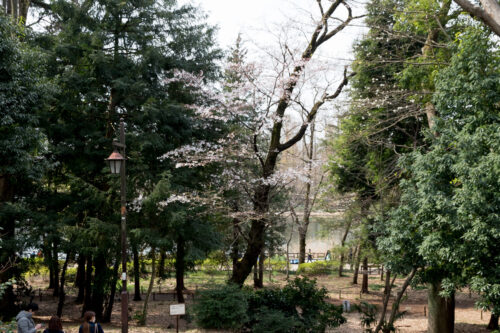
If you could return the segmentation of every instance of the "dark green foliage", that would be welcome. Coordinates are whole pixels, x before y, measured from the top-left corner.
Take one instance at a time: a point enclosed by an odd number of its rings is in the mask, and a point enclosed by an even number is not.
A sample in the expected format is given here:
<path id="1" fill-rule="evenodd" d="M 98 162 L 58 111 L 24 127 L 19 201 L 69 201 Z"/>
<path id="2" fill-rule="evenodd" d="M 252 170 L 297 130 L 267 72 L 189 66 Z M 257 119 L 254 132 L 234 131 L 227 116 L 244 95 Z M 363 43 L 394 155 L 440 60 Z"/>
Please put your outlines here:
<path id="1" fill-rule="evenodd" d="M 195 319 L 199 327 L 214 329 L 240 329 L 248 320 L 248 297 L 247 292 L 240 289 L 237 285 L 231 284 L 220 286 L 200 292 L 200 295 L 194 307 Z"/>
<path id="2" fill-rule="evenodd" d="M 194 308 L 197 323 L 203 328 L 230 328 L 235 329 L 244 327 L 253 332 L 286 332 L 309 333 L 320 333 L 331 327 L 336 327 L 344 323 L 345 319 L 342 315 L 342 308 L 331 304 L 326 301 L 327 292 L 326 288 L 317 288 L 316 281 L 305 278 L 297 278 L 287 284 L 283 289 L 267 288 L 255 291 L 240 289 L 233 285 L 222 286 L 202 292 L 200 300 Z"/>
<path id="3" fill-rule="evenodd" d="M 411 265 L 427 267 L 421 279 L 432 282 L 444 278 L 442 286 L 449 295 L 458 287 L 469 284 L 482 293 L 485 301 L 482 305 L 495 312 L 499 310 L 499 272 L 496 263 L 500 259 L 498 215 L 500 211 L 499 193 L 500 165 L 500 115 L 498 105 L 500 98 L 500 81 L 498 47 L 486 34 L 476 28 L 472 28 L 458 37 L 450 66 L 440 72 L 436 80 L 436 92 L 433 99 L 440 117 L 436 122 L 438 137 L 430 138 L 432 145 L 428 151 L 420 151 L 407 155 L 401 162 L 410 177 L 401 183 L 402 193 L 400 206 L 391 213 L 387 237 L 380 239 L 379 245 L 389 254 L 391 268 Z"/>
<path id="4" fill-rule="evenodd" d="M 254 333 L 285 333 L 294 332 L 298 331 L 302 324 L 293 317 L 291 316 L 287 316 L 283 311 L 276 309 L 270 309 L 263 305 L 254 315 L 255 319 L 255 322 L 252 327 L 251 331 Z"/>
<path id="5" fill-rule="evenodd" d="M 253 314 L 249 326 L 252 328 L 254 324 L 260 322 L 257 316 L 263 307 L 273 311 L 281 311 L 283 313 L 282 318 L 295 322 L 295 327 L 289 332 L 323 332 L 329 327 L 336 327 L 345 322 L 341 307 L 330 304 L 326 302 L 327 290 L 324 288 L 317 288 L 316 281 L 305 278 L 297 278 L 290 282 L 282 289 L 267 289 L 259 290 L 253 294 L 249 301 L 249 311 Z M 279 315 L 273 312 L 275 316 Z"/>

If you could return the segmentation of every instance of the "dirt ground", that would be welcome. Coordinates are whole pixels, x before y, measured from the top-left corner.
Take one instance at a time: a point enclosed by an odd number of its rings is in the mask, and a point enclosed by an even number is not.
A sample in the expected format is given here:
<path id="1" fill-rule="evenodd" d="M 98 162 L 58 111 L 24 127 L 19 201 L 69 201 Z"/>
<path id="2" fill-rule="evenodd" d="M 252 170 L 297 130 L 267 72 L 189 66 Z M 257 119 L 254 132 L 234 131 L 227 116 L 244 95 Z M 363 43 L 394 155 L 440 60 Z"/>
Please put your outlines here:
<path id="1" fill-rule="evenodd" d="M 155 333 L 176 332 L 176 318 L 169 315 L 169 305 L 176 303 L 172 294 L 166 294 L 165 291 L 174 289 L 174 279 L 163 281 L 161 288 L 155 287 L 154 301 L 151 297 L 149 304 L 147 327 L 139 327 L 135 320 L 131 319 L 129 332 L 134 333 L 150 332 Z M 456 318 L 455 333 L 483 333 L 490 332 L 485 329 L 490 315 L 474 308 L 474 303 L 478 297 L 473 294 L 471 296 L 467 291 L 456 293 Z M 427 310 L 427 290 L 418 290 L 408 289 L 407 297 L 400 308 L 408 312 L 403 318 L 395 323 L 399 332 L 406 333 L 422 333 L 427 331 L 427 319 L 423 312 Z M 316 277 L 319 285 L 328 289 L 330 301 L 335 304 L 341 304 L 342 300 L 348 300 L 352 303 L 360 303 L 360 285 L 351 285 L 351 276 L 340 278 L 330 275 Z M 50 290 L 46 289 L 47 283 L 46 279 L 39 277 L 29 279 L 36 295 L 34 301 L 40 305 L 40 310 L 35 318 L 36 322 L 47 323 L 51 315 L 56 313 L 57 300 L 50 295 Z M 66 333 L 77 333 L 80 323 L 81 305 L 74 304 L 75 297 L 67 295 L 62 320 Z M 370 293 L 361 295 L 361 300 L 380 306 L 382 298 L 383 283 L 377 275 L 371 275 L 369 282 Z M 363 332 L 360 322 L 360 317 L 359 313 L 352 311 L 343 315 L 347 318 L 347 323 L 338 328 L 331 330 L 330 332 L 348 333 Z M 111 324 L 103 324 L 105 333 L 120 333 L 120 303 L 116 302 L 114 308 Z M 179 319 L 179 332 L 209 332 L 204 330 L 197 330 L 194 322 L 189 322 L 184 319 Z M 188 277 L 186 283 L 188 289 L 194 290 L 203 288 L 207 279 Z M 270 283 L 266 277 L 266 286 L 281 286 L 287 283 L 283 274 L 275 275 Z M 136 302 L 130 301 L 130 314 L 133 318 L 135 313 L 142 310 L 143 301 Z M 186 306 L 188 313 L 194 297 L 188 296 L 186 302 Z M 71 286 L 67 291 L 68 295 L 73 295 L 76 291 Z M 396 285 L 400 286 L 403 280 L 396 280 Z M 43 293 L 40 301 L 39 289 Z M 222 281 L 224 276 L 219 276 Z"/>

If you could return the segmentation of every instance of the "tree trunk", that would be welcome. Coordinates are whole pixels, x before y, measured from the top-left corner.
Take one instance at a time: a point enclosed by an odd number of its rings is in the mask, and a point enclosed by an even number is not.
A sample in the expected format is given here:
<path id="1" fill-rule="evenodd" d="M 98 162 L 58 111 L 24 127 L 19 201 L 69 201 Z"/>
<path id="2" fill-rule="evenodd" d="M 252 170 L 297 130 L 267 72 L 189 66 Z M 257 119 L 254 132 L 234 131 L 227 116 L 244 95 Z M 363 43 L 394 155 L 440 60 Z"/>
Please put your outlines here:
<path id="1" fill-rule="evenodd" d="M 361 252 L 361 247 L 359 244 L 357 251 L 357 255 L 355 260 L 354 269 L 352 285 L 357 285 L 358 283 L 358 276 L 360 264 Z"/>
<path id="2" fill-rule="evenodd" d="M 489 323 L 488 324 L 487 329 L 494 330 L 499 330 L 499 316 L 494 314 L 491 314 Z"/>
<path id="3" fill-rule="evenodd" d="M 233 218 L 233 240 L 231 250 L 232 268 L 233 272 L 236 268 L 239 258 L 239 223 L 240 223 L 239 219 L 235 218 Z"/>
<path id="4" fill-rule="evenodd" d="M 54 272 L 53 253 L 51 249 L 51 246 L 49 241 L 46 248 L 43 252 L 44 254 L 44 260 L 49 270 L 49 284 L 48 289 L 54 289 L 54 280 L 55 282 L 54 276 Z"/>
<path id="5" fill-rule="evenodd" d="M 176 260 L 175 264 L 176 274 L 176 289 L 177 299 L 179 303 L 184 303 L 183 291 L 185 288 L 184 283 L 185 261 L 185 245 L 183 237 L 179 237 L 178 240 L 177 245 Z"/>
<path id="6" fill-rule="evenodd" d="M 264 267 L 265 259 L 265 255 L 264 250 L 263 248 L 260 257 L 259 255 L 258 268 L 258 277 L 256 281 L 254 281 L 254 287 L 257 288 L 263 288 Z"/>
<path id="7" fill-rule="evenodd" d="M 53 271 L 54 283 L 53 296 L 55 297 L 59 296 L 59 270 L 58 249 L 58 245 L 55 241 L 53 247 L 53 256 L 52 260 L 53 264 Z"/>
<path id="8" fill-rule="evenodd" d="M 103 317 L 104 307 L 105 292 L 105 288 L 109 281 L 108 274 L 108 269 L 105 257 L 100 253 L 95 260 L 95 266 L 94 283 L 92 297 L 91 306 L 91 310 L 96 313 L 96 320 L 102 321 Z"/>
<path id="9" fill-rule="evenodd" d="M 388 272 L 386 279 L 384 293 L 382 311 L 380 315 L 380 318 L 376 327 L 374 331 L 376 333 L 378 333 L 383 326 L 385 322 L 385 320 L 387 309 L 391 294 L 390 292 L 392 288 L 392 284 L 393 284 L 396 278 L 396 275 L 391 282 L 390 277 L 390 273 Z"/>
<path id="10" fill-rule="evenodd" d="M 134 275 L 134 296 L 133 301 L 139 301 L 141 300 L 140 279 L 140 273 L 139 254 L 136 246 L 135 245 L 132 249 L 133 253 L 133 257 Z"/>
<path id="11" fill-rule="evenodd" d="M 150 281 L 147 292 L 145 296 L 143 307 L 142 317 L 140 321 L 141 326 L 142 325 L 146 325 L 147 319 L 147 311 L 149 299 L 153 289 L 156 270 L 156 268 L 155 247 L 153 247 L 151 251 L 152 261 L 152 268 Z M 181 303 L 185 303 L 183 299 L 178 298 L 180 304 Z M 177 273 L 177 268 L 176 270 L 176 275 Z M 176 252 L 179 252 L 179 248 L 178 251 Z M 181 294 L 182 296 L 182 291 Z"/>
<path id="12" fill-rule="evenodd" d="M 365 256 L 363 260 L 363 265 L 362 284 L 361 293 L 369 293 L 368 288 L 368 258 Z"/>
<path id="13" fill-rule="evenodd" d="M 114 301 L 116 293 L 116 286 L 118 279 L 118 272 L 120 265 L 120 255 L 117 255 L 113 268 L 113 274 L 111 280 L 110 289 L 110 293 L 109 297 L 104 313 L 102 321 L 103 323 L 107 323 L 111 322 L 111 317 L 114 304 Z"/>
<path id="14" fill-rule="evenodd" d="M 160 279 L 164 279 L 166 275 L 165 272 L 165 263 L 166 255 L 165 250 L 160 248 L 160 257 L 158 265 L 158 276 Z"/>
<path id="15" fill-rule="evenodd" d="M 342 238 L 341 241 L 341 252 L 340 259 L 338 276 L 341 277 L 343 276 L 343 269 L 345 258 L 344 248 L 346 240 L 350 230 L 351 223 L 350 221 L 347 225 Z"/>
<path id="16" fill-rule="evenodd" d="M 386 273 L 385 280 L 386 278 L 384 290 L 384 295 L 388 294 L 392 288 L 392 284 L 390 284 L 390 279 L 391 273 L 389 269 Z"/>
<path id="17" fill-rule="evenodd" d="M 382 264 L 380 267 L 380 273 L 381 271 L 380 276 L 380 280 L 383 281 L 384 279 L 384 267 Z"/>
<path id="18" fill-rule="evenodd" d="M 306 243 L 306 231 L 304 228 L 304 226 L 300 226 L 298 230 L 299 230 L 299 264 L 301 264 L 305 263 Z"/>
<path id="19" fill-rule="evenodd" d="M 428 322 L 428 333 L 454 333 L 454 317 L 455 303 L 454 294 L 449 298 L 444 298 L 439 295 L 441 288 L 440 282 L 436 283 L 430 283 L 428 286 L 428 307 L 429 311 Z"/>
<path id="20" fill-rule="evenodd" d="M 59 298 L 57 310 L 57 316 L 61 318 L 65 299 L 65 293 L 64 289 L 65 285 L 65 277 L 68 264 L 71 253 L 67 253 L 66 256 L 65 262 L 64 262 L 61 274 L 60 283 L 59 294 Z"/>
<path id="21" fill-rule="evenodd" d="M 85 281 L 84 300 L 82 310 L 82 317 L 85 312 L 91 309 L 92 291 L 92 278 L 93 268 L 92 255 L 88 255 L 90 256 L 87 256 L 87 264 L 86 268 Z"/>

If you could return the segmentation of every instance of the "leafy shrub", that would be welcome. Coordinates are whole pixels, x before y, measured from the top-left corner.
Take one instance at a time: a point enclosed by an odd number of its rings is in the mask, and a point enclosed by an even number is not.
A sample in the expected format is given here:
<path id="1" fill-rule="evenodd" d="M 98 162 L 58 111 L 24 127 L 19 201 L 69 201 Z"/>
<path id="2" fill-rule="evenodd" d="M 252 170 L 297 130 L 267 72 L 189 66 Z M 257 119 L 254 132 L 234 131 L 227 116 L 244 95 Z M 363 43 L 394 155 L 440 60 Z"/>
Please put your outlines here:
<path id="1" fill-rule="evenodd" d="M 262 309 L 274 310 L 274 312 L 268 311 L 268 313 L 273 315 L 276 319 L 282 318 L 282 326 L 293 324 L 293 327 L 288 332 L 306 333 L 307 332 L 325 332 L 327 327 L 336 327 L 345 322 L 345 318 L 342 315 L 342 308 L 326 302 L 327 290 L 324 288 L 317 288 L 316 281 L 306 278 L 297 278 L 289 283 L 282 289 L 266 289 L 260 290 L 251 295 L 249 301 L 249 312 L 255 315 L 250 319 L 248 326 L 252 328 L 259 324 L 261 320 L 258 316 Z M 281 315 L 275 312 L 280 311 Z"/>
<path id="2" fill-rule="evenodd" d="M 229 284 L 210 289 L 200 292 L 198 300 L 193 309 L 198 326 L 207 329 L 240 329 L 248 320 L 247 309 L 248 311 L 248 297 L 247 293 L 236 285 Z"/>
<path id="3" fill-rule="evenodd" d="M 316 281 L 306 278 L 297 278 L 290 282 L 282 289 L 270 288 L 254 291 L 247 289 L 240 289 L 234 285 L 225 285 L 201 292 L 197 303 L 193 308 L 197 324 L 202 328 L 217 329 L 245 329 L 252 332 L 280 332 L 303 333 L 322 333 L 329 327 L 336 327 L 345 322 L 345 318 L 342 315 L 342 307 L 326 303 L 327 290 L 323 288 L 317 288 Z"/>
<path id="4" fill-rule="evenodd" d="M 285 333 L 294 332 L 297 328 L 301 327 L 301 323 L 297 321 L 294 317 L 288 316 L 282 311 L 275 309 L 270 309 L 264 306 L 259 308 L 258 312 L 254 314 L 255 318 L 255 322 L 251 329 L 253 333 Z"/>
<path id="5" fill-rule="evenodd" d="M 0 332 L 3 333 L 13 333 L 17 332 L 17 326 L 15 321 L 13 321 L 9 323 L 3 323 L 1 320 L 0 323 Z"/>
<path id="6" fill-rule="evenodd" d="M 322 260 L 309 263 L 300 264 L 298 268 L 297 273 L 305 276 L 313 276 L 329 274 L 335 271 L 338 267 L 338 262 L 334 261 L 327 261 Z"/>

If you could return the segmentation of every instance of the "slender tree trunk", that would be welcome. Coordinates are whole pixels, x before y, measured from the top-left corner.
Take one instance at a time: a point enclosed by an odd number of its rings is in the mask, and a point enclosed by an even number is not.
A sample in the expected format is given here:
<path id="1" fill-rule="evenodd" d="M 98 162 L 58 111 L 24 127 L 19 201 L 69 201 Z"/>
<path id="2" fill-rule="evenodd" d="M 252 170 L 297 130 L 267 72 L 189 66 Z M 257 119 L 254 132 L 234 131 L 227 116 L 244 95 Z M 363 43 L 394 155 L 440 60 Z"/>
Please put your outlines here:
<path id="1" fill-rule="evenodd" d="M 183 290 L 185 289 L 184 283 L 185 261 L 185 245 L 183 237 L 179 237 L 178 240 L 177 245 L 176 260 L 175 264 L 176 272 L 176 287 L 177 299 L 180 304 L 185 302 L 183 294 Z"/>
<path id="2" fill-rule="evenodd" d="M 52 260 L 53 264 L 53 270 L 54 283 L 53 296 L 55 297 L 59 296 L 59 270 L 58 249 L 58 245 L 55 241 L 53 247 L 53 256 Z"/>
<path id="3" fill-rule="evenodd" d="M 61 274 L 60 283 L 59 294 L 59 298 L 57 310 L 57 316 L 61 318 L 62 314 L 65 298 L 65 289 L 64 291 L 65 284 L 65 280 L 66 272 L 71 253 L 67 253 L 66 256 L 65 262 L 64 262 Z"/>
<path id="4" fill-rule="evenodd" d="M 344 248 L 346 240 L 350 230 L 351 223 L 350 221 L 347 225 L 342 238 L 341 241 L 341 249 L 342 247 L 340 258 L 339 268 L 338 272 L 338 276 L 341 277 L 343 276 L 343 269 L 345 258 Z"/>
<path id="5" fill-rule="evenodd" d="M 489 323 L 488 324 L 487 329 L 494 330 L 499 330 L 499 316 L 494 314 L 491 314 Z"/>
<path id="6" fill-rule="evenodd" d="M 259 260 L 259 266 L 258 264 L 259 269 L 258 278 L 258 286 L 255 287 L 262 288 L 263 288 L 263 282 L 265 266 L 265 262 L 266 258 L 265 253 L 263 248 Z"/>
<path id="7" fill-rule="evenodd" d="M 134 246 L 132 250 L 133 252 L 133 256 L 134 276 L 134 296 L 133 301 L 139 301 L 141 300 L 140 279 L 140 271 L 139 254 L 136 246 Z"/>
<path id="8" fill-rule="evenodd" d="M 86 262 L 85 258 L 82 254 L 78 254 L 77 265 L 77 270 L 74 285 L 75 287 L 79 287 L 83 285 L 84 285 L 85 279 L 85 262 Z"/>
<path id="9" fill-rule="evenodd" d="M 240 220 L 236 218 L 233 218 L 232 223 L 233 221 L 233 240 L 231 250 L 232 268 L 233 272 L 236 268 L 239 258 L 239 227 Z"/>
<path id="10" fill-rule="evenodd" d="M 84 300 L 82 310 L 82 317 L 85 312 L 91 309 L 92 291 L 92 280 L 93 266 L 92 255 L 88 255 L 87 258 L 87 262 L 85 278 L 85 283 Z"/>
<path id="11" fill-rule="evenodd" d="M 54 272 L 53 253 L 51 247 L 50 242 L 48 242 L 45 250 L 43 251 L 44 255 L 44 260 L 49 269 L 49 284 L 48 289 L 54 289 L 55 281 L 54 276 Z"/>
<path id="12" fill-rule="evenodd" d="M 155 276 L 156 272 L 156 268 L 155 247 L 153 247 L 151 252 L 152 260 L 152 268 L 150 281 L 147 292 L 145 296 L 145 300 L 144 300 L 142 316 L 140 324 L 142 325 L 146 325 L 147 319 L 147 312 L 149 299 L 153 289 Z M 184 303 L 183 298 L 182 301 L 178 297 L 178 299 L 180 303 Z"/>
<path id="13" fill-rule="evenodd" d="M 290 232 L 290 236 L 287 242 L 286 247 L 286 258 L 287 262 L 286 267 L 286 278 L 287 282 L 289 280 L 290 264 L 289 252 L 289 248 L 293 234 L 293 226 L 294 224 L 292 223 L 291 231 Z"/>
<path id="14" fill-rule="evenodd" d="M 352 282 L 353 285 L 357 285 L 358 283 L 358 276 L 360 264 L 361 252 L 361 245 L 358 245 L 357 251 L 356 251 L 357 253 L 354 265 L 353 281 Z"/>
<path id="15" fill-rule="evenodd" d="M 368 258 L 365 256 L 363 260 L 363 268 L 362 281 L 362 285 L 361 292 L 364 293 L 369 293 L 368 288 Z"/>
<path id="16" fill-rule="evenodd" d="M 380 272 L 381 272 L 380 276 L 380 280 L 383 281 L 384 279 L 384 267 L 382 264 L 380 267 Z"/>
<path id="17" fill-rule="evenodd" d="M 389 270 L 386 272 L 385 281 L 384 295 L 389 294 L 390 294 L 390 290 L 392 289 L 392 284 L 388 284 L 390 283 L 390 279 L 391 273 Z"/>
<path id="18" fill-rule="evenodd" d="M 435 283 L 430 283 L 428 286 L 428 307 L 429 311 L 428 322 L 428 333 L 454 333 L 454 323 L 455 299 L 453 294 L 450 298 L 444 298 L 439 295 L 441 288 L 440 282 Z"/>
<path id="19" fill-rule="evenodd" d="M 102 321 L 103 323 L 107 323 L 111 322 L 111 318 L 116 292 L 116 286 L 118 279 L 118 272 L 120 265 L 120 257 L 121 256 L 117 255 L 113 268 L 113 274 L 111 279 L 109 300 L 106 305 Z"/>
<path id="20" fill-rule="evenodd" d="M 391 282 L 390 278 L 390 274 L 388 273 L 386 277 L 386 278 L 383 301 L 382 311 L 380 315 L 380 318 L 374 332 L 376 333 L 379 332 L 383 325 L 385 321 L 386 314 L 388 305 L 390 299 L 392 286 L 396 278 L 396 275 Z"/>
<path id="21" fill-rule="evenodd" d="M 401 288 L 401 289 L 397 295 L 396 299 L 393 304 L 390 317 L 385 326 L 385 328 L 382 327 L 383 321 L 385 318 L 385 310 L 384 308 L 384 313 L 375 330 L 374 333 L 378 333 L 382 328 L 383 333 L 389 333 L 393 332 L 392 328 L 398 312 L 400 303 L 403 296 L 407 288 L 411 282 L 417 272 L 417 268 L 414 268 L 411 272 L 407 277 Z M 391 292 L 396 276 L 395 275 L 393 279 L 388 288 L 388 292 L 385 296 L 388 300 L 390 296 Z M 387 271 L 387 274 L 390 274 L 390 271 Z M 385 304 L 385 308 L 388 306 Z M 387 283 L 386 286 L 387 289 Z"/>

